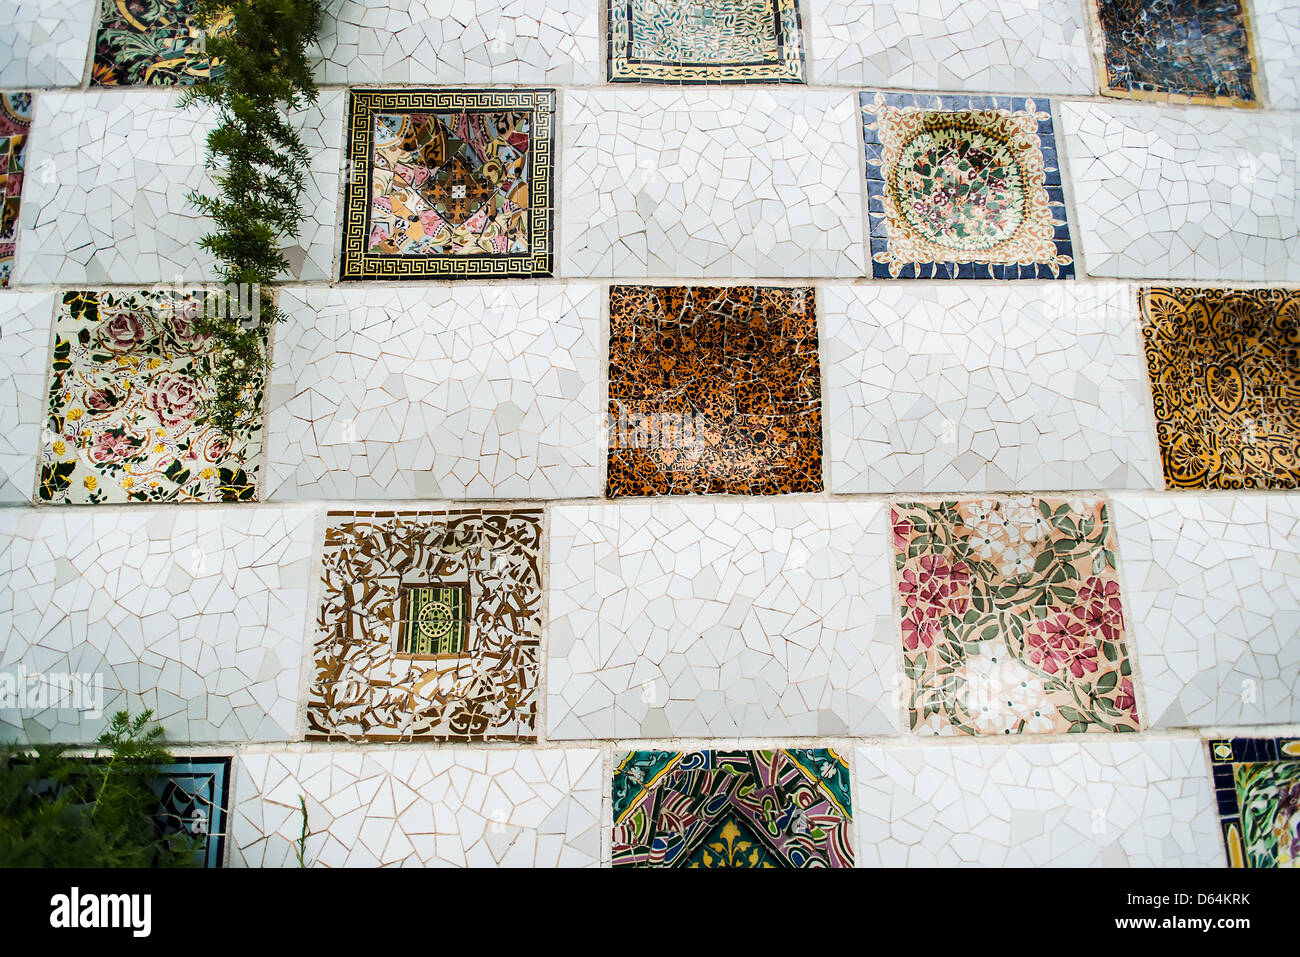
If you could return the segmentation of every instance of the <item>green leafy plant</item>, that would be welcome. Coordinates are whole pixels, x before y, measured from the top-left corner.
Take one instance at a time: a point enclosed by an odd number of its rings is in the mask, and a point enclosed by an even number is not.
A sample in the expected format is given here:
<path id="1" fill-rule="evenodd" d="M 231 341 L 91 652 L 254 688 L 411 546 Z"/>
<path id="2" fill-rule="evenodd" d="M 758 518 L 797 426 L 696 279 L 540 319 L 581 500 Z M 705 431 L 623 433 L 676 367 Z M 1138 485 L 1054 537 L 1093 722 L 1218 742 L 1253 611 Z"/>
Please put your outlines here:
<path id="1" fill-rule="evenodd" d="M 300 836 L 295 840 L 295 851 L 298 867 L 305 868 L 309 866 L 306 855 L 306 841 L 310 834 L 307 809 L 304 796 L 300 794 L 299 798 L 300 804 L 301 830 Z"/>
<path id="2" fill-rule="evenodd" d="M 211 170 L 219 195 L 190 194 L 190 201 L 211 218 L 216 228 L 198 243 L 218 260 L 218 271 L 227 285 L 228 306 L 200 319 L 199 329 L 213 338 L 216 347 L 215 392 L 206 411 L 212 422 L 229 437 L 248 423 L 257 410 L 248 408 L 250 370 L 268 363 L 265 346 L 268 327 L 281 318 L 271 286 L 289 266 L 280 244 L 299 235 L 302 212 L 299 202 L 310 157 L 291 119 L 291 113 L 317 101 L 318 93 L 306 51 L 316 40 L 322 8 L 319 0 L 200 0 L 195 18 L 205 28 L 230 15 L 233 25 L 228 31 L 208 37 L 206 51 L 225 65 L 218 79 L 195 84 L 184 95 L 182 104 L 215 108 L 219 124 L 207 135 L 207 167 Z M 255 317 L 240 316 L 231 289 L 255 287 L 262 289 L 260 306 Z"/>
<path id="3" fill-rule="evenodd" d="M 83 867 L 195 867 L 200 840 L 185 834 L 162 834 L 156 816 L 160 801 L 150 785 L 171 756 L 160 742 L 164 729 L 149 726 L 153 715 L 149 710 L 133 718 L 123 710 L 114 715 L 108 729 L 99 737 L 99 750 L 92 756 L 69 756 L 67 745 L 46 745 L 30 749 L 14 744 L 0 745 L 0 866 Z"/>

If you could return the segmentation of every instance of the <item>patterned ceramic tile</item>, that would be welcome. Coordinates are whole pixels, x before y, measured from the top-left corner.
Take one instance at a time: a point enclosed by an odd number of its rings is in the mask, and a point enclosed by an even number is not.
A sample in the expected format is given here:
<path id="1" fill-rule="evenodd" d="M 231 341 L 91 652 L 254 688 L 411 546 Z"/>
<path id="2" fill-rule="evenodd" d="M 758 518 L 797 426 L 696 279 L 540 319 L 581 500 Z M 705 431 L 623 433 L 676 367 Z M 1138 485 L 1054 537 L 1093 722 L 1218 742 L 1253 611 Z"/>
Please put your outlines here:
<path id="1" fill-rule="evenodd" d="M 1300 59 L 1294 53 L 1300 46 L 1300 7 L 1291 0 L 1252 0 L 1254 35 L 1260 55 L 1260 64 L 1265 78 L 1268 98 L 1274 109 L 1300 110 Z"/>
<path id="2" fill-rule="evenodd" d="M 607 496 L 697 493 L 773 494 L 822 491 L 821 391 L 813 288 L 612 286 L 610 293 L 610 333 Z"/>
<path id="3" fill-rule="evenodd" d="M 199 840 L 200 846 L 197 852 L 197 865 L 213 869 L 223 866 L 230 808 L 231 757 L 205 757 L 201 758 L 181 758 L 160 768 L 160 775 L 152 786 L 159 799 L 158 824 L 164 834 L 184 833 Z"/>
<path id="4" fill-rule="evenodd" d="M 55 293 L 0 292 L 0 378 L 9 385 L 0 395 L 0 504 L 29 503 L 33 496 L 46 398 L 46 376 L 50 362 L 50 330 L 55 308 Z"/>
<path id="5" fill-rule="evenodd" d="M 94 85 L 150 85 L 154 86 L 187 85 L 210 79 L 218 79 L 225 73 L 220 61 L 209 57 L 206 51 L 207 30 L 197 24 L 195 0 L 101 0 L 101 12 L 90 81 Z M 212 36 L 228 33 L 233 28 L 233 15 L 227 13 L 209 30 Z"/>
<path id="6" fill-rule="evenodd" d="M 249 369 L 246 402 L 258 411 L 239 424 L 233 442 L 209 422 L 203 407 L 215 390 L 209 339 L 197 331 L 193 322 L 201 307 L 199 298 L 143 290 L 137 293 L 64 292 L 55 317 L 55 341 L 40 465 L 39 501 L 66 504 L 99 504 L 107 502 L 201 502 L 254 500 L 262 456 L 261 404 L 263 372 Z"/>
<path id="7" fill-rule="evenodd" d="M 608 0 L 608 76 L 611 81 L 669 83 L 802 82 L 804 75 L 800 18 L 798 0 L 725 0 L 724 4 L 702 0 Z"/>
<path id="8" fill-rule="evenodd" d="M 763 868 L 799 868 L 852 867 L 854 858 L 849 765 L 833 751 L 824 749 L 793 749 L 772 751 L 630 752 L 617 765 L 612 782 L 614 867 Z"/>
<path id="9" fill-rule="evenodd" d="M 32 116 L 32 96 L 30 92 L 0 93 L 0 204 L 0 268 L 0 289 L 10 285 L 13 270 L 15 247 L 19 225 L 19 215 L 24 177 L 26 147 Z"/>
<path id="10" fill-rule="evenodd" d="M 909 727 L 920 734 L 1004 734 L 1138 730 L 1138 717 L 1114 556 L 1115 536 L 1104 501 L 1018 498 L 897 504 L 892 511 Z"/>
<path id="11" fill-rule="evenodd" d="M 1255 64 L 1244 0 L 1090 0 L 1099 34 L 1097 44 L 1102 93 L 1109 95 L 1152 100 L 1175 100 L 1224 105 L 1253 105 L 1256 100 Z"/>
<path id="12" fill-rule="evenodd" d="M 1011 489 L 1153 488 L 1158 481 L 1147 417 L 1132 413 L 1149 402 L 1146 380 L 1134 335 L 1135 309 L 1130 289 L 1116 284 L 986 285 L 945 283 L 823 287 L 827 367 L 827 444 L 832 457 L 830 479 L 834 492 L 946 491 Z"/>
<path id="13" fill-rule="evenodd" d="M 211 109 L 179 109 L 180 92 L 166 89 L 102 90 L 39 94 L 40 125 L 30 147 L 15 282 L 81 287 L 106 283 L 141 284 L 214 281 L 219 278 L 212 256 L 196 244 L 212 227 L 212 223 L 187 199 L 191 191 L 211 192 L 214 187 L 204 166 L 204 140 L 216 121 Z M 301 201 L 303 219 L 299 236 L 281 249 L 290 264 L 288 279 L 321 280 L 331 276 L 335 256 L 344 91 L 323 90 L 316 105 L 291 115 L 311 156 Z"/>
<path id="14" fill-rule="evenodd" d="M 76 86 L 81 83 L 99 0 L 0 0 L 0 19 L 6 26 L 0 37 L 0 88 Z"/>
<path id="15" fill-rule="evenodd" d="M 227 741 L 286 741 L 295 736 L 311 562 L 313 511 L 302 508 L 171 508 L 0 509 L 0 633 L 10 637 L 0 645 L 0 700 L 11 691 L 21 696 L 15 706 L 0 703 L 0 740 L 91 742 L 106 728 L 114 711 L 151 709 L 172 742 Z"/>
<path id="16" fill-rule="evenodd" d="M 484 278 L 550 275 L 552 251 L 552 127 L 555 93 L 547 90 L 355 90 L 350 97 L 348 151 L 350 173 L 346 191 L 341 277 L 346 280 L 384 278 Z"/>
<path id="17" fill-rule="evenodd" d="M 1300 197 L 1296 190 L 1300 128 L 1294 115 L 1278 112 L 1261 113 L 1199 108 L 1171 110 L 1149 104 L 1064 102 L 1060 109 L 1082 253 L 1090 275 L 1140 279 L 1184 279 L 1194 281 L 1300 281 Z"/>
<path id="18" fill-rule="evenodd" d="M 954 747 L 871 747 L 854 752 L 855 799 L 861 865 L 873 867 L 1222 867 L 1212 792 L 1206 780 L 1204 754 L 1199 740 L 1139 740 L 1130 738 L 1045 744 L 1022 742 L 1010 747 L 968 744 Z"/>
<path id="19" fill-rule="evenodd" d="M 867 91 L 860 94 L 865 141 L 872 268 L 875 278 L 1021 279 L 1026 278 L 1072 278 L 1074 269 L 1049 101 L 1022 98 L 891 94 Z"/>
<path id="20" fill-rule="evenodd" d="M 1039 0 L 1033 3 L 1009 4 L 999 0 L 821 0 L 808 23 L 815 57 L 815 82 L 901 89 L 928 89 L 964 92 L 1012 92 L 1030 90 L 1052 93 L 1090 94 L 1093 90 L 1092 69 L 1082 0 Z"/>
<path id="21" fill-rule="evenodd" d="M 1153 394 L 1166 487 L 1173 488 L 1295 488 L 1300 485 L 1300 289 L 1147 288 L 1139 293 L 1145 351 Z"/>
<path id="22" fill-rule="evenodd" d="M 1300 738 L 1235 738 L 1213 740 L 1208 743 L 1220 820 L 1229 866 L 1235 868 L 1300 868 Z"/>
<path id="23" fill-rule="evenodd" d="M 298 867 L 294 848 L 302 830 L 299 794 L 307 805 L 306 865 L 320 867 L 431 866 L 548 868 L 599 865 L 601 854 L 601 752 L 594 750 L 408 750 L 368 749 L 286 753 L 241 752 L 236 765 L 236 806 L 232 814 L 232 865 L 259 867 Z"/>
<path id="24" fill-rule="evenodd" d="M 547 650 L 547 728 L 551 739 L 895 734 L 898 729 L 897 707 L 891 696 L 898 671 L 898 632 L 892 609 L 885 518 L 881 505 L 864 502 L 828 503 L 752 500 L 711 503 L 674 500 L 594 506 L 561 506 L 550 509 Z"/>
<path id="25" fill-rule="evenodd" d="M 321 600 L 307 710 L 308 738 L 384 740 L 534 740 L 541 613 L 541 512 L 460 510 L 404 512 L 331 512 L 325 535 Z M 459 602 L 469 603 L 463 650 L 404 651 L 408 615 L 413 615 L 415 630 L 431 638 L 440 638 L 457 617 Z M 411 589 L 431 590 L 433 594 L 410 596 Z"/>
<path id="26" fill-rule="evenodd" d="M 1300 722 L 1300 503 L 1294 495 L 1198 496 L 1183 493 L 1160 498 L 1116 496 L 1116 519 L 1124 594 L 1141 673 L 1145 712 L 1152 727 L 1221 726 Z"/>
<path id="27" fill-rule="evenodd" d="M 564 99 L 564 196 L 561 204 L 564 275 L 626 278 L 673 277 L 683 281 L 703 276 L 729 280 L 744 276 L 787 277 L 801 281 L 820 276 L 858 277 L 864 272 L 860 157 L 854 142 L 856 123 L 855 96 L 846 92 L 819 92 L 781 88 L 750 89 L 685 87 L 674 89 L 623 86 L 612 90 L 568 91 Z"/>
<path id="28" fill-rule="evenodd" d="M 603 78 L 597 35 L 599 0 L 458 0 L 453 5 L 442 0 L 327 0 L 321 24 L 320 48 L 324 57 L 316 70 L 319 82 L 335 84 L 387 83 L 472 84 L 591 84 Z"/>
<path id="29" fill-rule="evenodd" d="M 292 319 L 275 330 L 275 363 L 269 402 L 267 499 L 552 498 L 598 496 L 601 479 L 600 357 L 601 293 L 591 284 L 365 286 L 353 285 L 329 289 L 288 288 L 281 293 L 281 306 Z"/>

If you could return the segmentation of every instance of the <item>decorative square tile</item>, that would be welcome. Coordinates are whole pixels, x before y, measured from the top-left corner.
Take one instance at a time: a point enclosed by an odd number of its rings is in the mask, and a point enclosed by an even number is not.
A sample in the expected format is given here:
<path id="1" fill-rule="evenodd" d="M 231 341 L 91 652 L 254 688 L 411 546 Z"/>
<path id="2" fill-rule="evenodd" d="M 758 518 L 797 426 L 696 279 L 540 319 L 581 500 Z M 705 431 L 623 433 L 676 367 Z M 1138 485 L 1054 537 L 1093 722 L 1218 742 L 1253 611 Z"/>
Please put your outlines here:
<path id="1" fill-rule="evenodd" d="M 11 282 L 14 263 L 15 246 L 19 227 L 19 216 L 25 167 L 24 158 L 32 116 L 32 94 L 28 92 L 0 93 L 0 201 L 3 205 L 0 209 L 0 288 L 7 287 Z"/>
<path id="2" fill-rule="evenodd" d="M 198 866 L 210 868 L 223 867 L 228 824 L 232 759 L 228 757 L 204 757 L 200 758 L 182 758 L 159 768 L 160 774 L 151 786 L 158 796 L 160 804 L 157 820 L 163 834 L 184 833 L 200 840 L 200 846 L 196 854 Z"/>
<path id="3" fill-rule="evenodd" d="M 1139 725 L 1115 560 L 1115 537 L 1107 505 L 1100 500 L 1025 499 L 899 503 L 892 510 L 909 727 L 920 734 L 1004 734 L 1138 730 Z"/>
<path id="4" fill-rule="evenodd" d="M 63 504 L 253 501 L 262 460 L 262 396 L 264 372 L 259 368 L 247 370 L 246 403 L 255 413 L 237 426 L 233 442 L 210 423 L 203 406 L 215 392 L 209 339 L 197 331 L 193 322 L 202 307 L 199 297 L 159 291 L 131 292 L 66 292 L 56 312 L 53 365 L 40 463 L 39 501 Z"/>
<path id="5" fill-rule="evenodd" d="M 1164 0 L 1154 5 L 1143 0 L 1090 0 L 1098 35 L 1097 47 L 1102 94 L 1150 100 L 1172 100 L 1223 105 L 1251 106 L 1256 103 L 1256 68 L 1244 0 Z"/>
<path id="6" fill-rule="evenodd" d="M 100 0 L 5 0 L 0 3 L 6 28 L 0 36 L 0 89 L 19 87 L 71 87 L 80 85 L 85 69 L 85 62 Z"/>
<path id="7" fill-rule="evenodd" d="M 771 751 L 631 752 L 618 764 L 612 780 L 614 867 L 778 868 L 852 867 L 854 859 L 850 773 L 847 762 L 828 749 L 792 749 Z"/>
<path id="8" fill-rule="evenodd" d="M 1229 868 L 1300 868 L 1300 738 L 1233 738 L 1208 741 L 1215 791 Z"/>
<path id="9" fill-rule="evenodd" d="M 865 142 L 872 267 L 875 278 L 1019 279 L 1072 278 L 1074 267 L 1049 101 L 1031 98 L 958 96 L 863 91 L 860 95 Z"/>
<path id="10" fill-rule="evenodd" d="M 608 496 L 723 493 L 765 495 L 822 491 L 821 405 L 814 289 L 806 287 L 688 287 L 612 286 L 610 293 Z"/>
<path id="11" fill-rule="evenodd" d="M 1170 488 L 1300 488 L 1300 289 L 1145 288 L 1139 294 L 1143 336 L 1153 396 L 1166 486 Z"/>
<path id="12" fill-rule="evenodd" d="M 704 0 L 608 0 L 609 58 L 609 80 L 627 82 L 690 83 L 802 82 L 804 77 L 801 30 L 798 0 L 725 0 L 721 3 Z"/>
<path id="13" fill-rule="evenodd" d="M 321 600 L 307 710 L 308 738 L 382 741 L 424 739 L 460 741 L 535 740 L 538 649 L 541 631 L 541 512 L 456 510 L 396 512 L 330 512 L 324 547 Z"/>
<path id="14" fill-rule="evenodd" d="M 92 85 L 116 86 L 121 85 L 187 85 L 221 77 L 225 71 L 220 61 L 206 54 L 206 35 L 221 35 L 233 29 L 233 14 L 224 14 L 210 30 L 200 27 L 196 20 L 197 2 L 190 0 L 102 0 L 91 78 Z"/>
<path id="15" fill-rule="evenodd" d="M 551 275 L 552 254 L 552 176 L 554 90 L 468 90 L 424 89 L 420 90 L 353 90 L 350 96 L 348 134 L 348 181 L 346 186 L 341 278 L 345 280 L 385 278 L 491 278 Z"/>

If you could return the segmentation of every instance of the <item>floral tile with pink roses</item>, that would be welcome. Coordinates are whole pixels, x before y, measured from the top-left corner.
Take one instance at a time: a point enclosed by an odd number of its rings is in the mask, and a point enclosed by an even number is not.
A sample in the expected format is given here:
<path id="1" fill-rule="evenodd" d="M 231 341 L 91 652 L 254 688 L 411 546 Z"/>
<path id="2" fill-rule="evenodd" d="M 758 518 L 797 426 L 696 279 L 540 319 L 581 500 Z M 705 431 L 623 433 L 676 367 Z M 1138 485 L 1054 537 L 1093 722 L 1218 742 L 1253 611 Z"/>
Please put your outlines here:
<path id="1" fill-rule="evenodd" d="M 65 292 L 56 310 L 54 351 L 40 461 L 39 502 L 71 504 L 249 501 L 256 499 L 256 481 L 263 457 L 261 407 L 263 372 L 251 369 L 247 388 L 252 394 L 249 407 L 260 410 L 254 418 L 237 426 L 233 441 L 208 422 L 203 406 L 213 390 L 211 348 L 195 323 L 199 308 L 196 298 L 171 292 L 131 292 Z"/>
<path id="2" fill-rule="evenodd" d="M 1107 505 L 1098 499 L 1023 498 L 897 503 L 891 512 L 907 696 L 908 726 L 918 734 L 1005 734 L 1139 730 L 1139 723 L 1115 558 L 1115 536 Z"/>

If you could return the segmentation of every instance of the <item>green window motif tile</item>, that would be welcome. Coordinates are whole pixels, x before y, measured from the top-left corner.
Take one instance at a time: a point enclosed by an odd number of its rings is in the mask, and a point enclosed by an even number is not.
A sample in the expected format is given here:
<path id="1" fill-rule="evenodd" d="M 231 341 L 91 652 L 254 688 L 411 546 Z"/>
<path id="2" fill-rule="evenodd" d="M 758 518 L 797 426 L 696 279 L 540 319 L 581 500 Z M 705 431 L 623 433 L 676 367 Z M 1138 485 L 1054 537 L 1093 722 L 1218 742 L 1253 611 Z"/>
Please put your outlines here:
<path id="1" fill-rule="evenodd" d="M 609 80 L 620 82 L 685 83 L 802 82 L 804 78 L 800 21 L 797 0 L 610 0 L 608 11 L 609 37 Z"/>
<path id="2" fill-rule="evenodd" d="M 196 19 L 197 3 L 193 0 L 101 0 L 101 10 L 92 68 L 91 84 L 104 86 L 133 85 L 165 86 L 186 85 L 220 78 L 224 71 L 221 61 L 208 56 L 206 46 L 208 38 L 230 32 L 233 28 L 233 14 L 226 13 L 209 29 L 201 28 Z"/>
<path id="3" fill-rule="evenodd" d="M 402 597 L 402 614 L 399 653 L 415 655 L 462 655 L 467 649 L 468 589 L 462 586 L 413 586 L 404 590 Z"/>
<path id="4" fill-rule="evenodd" d="M 1209 744 L 1213 780 L 1229 866 L 1236 868 L 1300 868 L 1300 738 L 1236 738 L 1212 740 Z"/>

